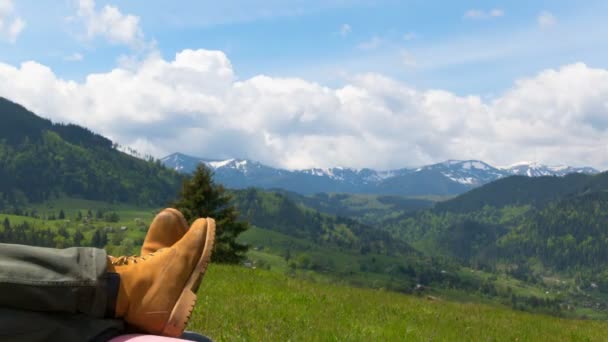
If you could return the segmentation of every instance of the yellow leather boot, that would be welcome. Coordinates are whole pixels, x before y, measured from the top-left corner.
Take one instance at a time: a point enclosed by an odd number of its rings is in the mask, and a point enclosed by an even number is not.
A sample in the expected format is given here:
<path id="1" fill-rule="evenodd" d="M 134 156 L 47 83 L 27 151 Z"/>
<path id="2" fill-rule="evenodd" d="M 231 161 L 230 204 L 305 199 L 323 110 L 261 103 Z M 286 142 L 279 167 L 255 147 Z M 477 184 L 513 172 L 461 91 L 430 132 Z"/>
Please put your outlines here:
<path id="1" fill-rule="evenodd" d="M 188 223 L 180 211 L 172 208 L 166 208 L 157 214 L 150 225 L 141 249 L 140 255 L 143 256 L 155 252 L 160 249 L 170 247 L 182 238 L 188 229 Z M 120 256 L 118 257 L 110 256 L 111 262 L 114 263 L 120 263 L 133 256 Z"/>
<path id="2" fill-rule="evenodd" d="M 155 217 L 150 226 L 141 249 L 141 256 L 155 252 L 160 249 L 170 247 L 182 238 L 188 229 L 188 223 L 180 211 L 172 208 L 168 208 L 163 210 Z"/>
<path id="3" fill-rule="evenodd" d="M 148 333 L 174 337 L 181 336 L 190 317 L 196 301 L 196 292 L 209 263 L 215 239 L 215 221 L 210 218 L 196 220 L 183 237 L 171 247 L 162 249 L 142 257 L 132 257 L 116 260 L 108 259 L 108 272 L 117 273 L 121 279 L 115 306 L 115 317 L 124 319 L 127 323 Z"/>

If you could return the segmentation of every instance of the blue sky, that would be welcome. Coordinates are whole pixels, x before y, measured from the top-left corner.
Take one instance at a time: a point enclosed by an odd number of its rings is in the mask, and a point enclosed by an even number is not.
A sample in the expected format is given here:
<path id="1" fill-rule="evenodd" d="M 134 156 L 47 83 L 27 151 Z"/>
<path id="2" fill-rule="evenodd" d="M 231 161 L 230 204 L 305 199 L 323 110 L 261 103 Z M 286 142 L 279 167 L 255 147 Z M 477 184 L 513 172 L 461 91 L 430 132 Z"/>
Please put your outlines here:
<path id="1" fill-rule="evenodd" d="M 168 59 L 185 48 L 217 49 L 227 53 L 239 77 L 244 78 L 259 74 L 275 76 L 296 76 L 323 83 L 340 84 L 343 73 L 362 72 L 383 72 L 417 87 L 446 89 L 461 94 L 493 94 L 508 88 L 515 79 L 535 73 L 539 70 L 575 62 L 583 62 L 596 67 L 606 67 L 608 50 L 602 42 L 608 30 L 603 20 L 608 13 L 608 4 L 604 1 L 585 1 L 582 7 L 579 2 L 565 1 L 239 1 L 227 1 L 221 5 L 214 1 L 186 1 L 174 2 L 154 1 L 97 1 L 97 7 L 115 4 L 122 12 L 138 16 L 146 38 L 155 41 L 161 54 Z M 20 16 L 27 22 L 27 26 L 15 44 L 0 44 L 0 54 L 5 62 L 16 64 L 26 60 L 35 60 L 51 67 L 61 77 L 80 79 L 92 72 L 105 71 L 115 66 L 120 56 L 133 53 L 130 48 L 101 41 L 84 41 L 80 38 L 82 26 L 65 19 L 75 14 L 77 3 L 73 1 L 20 0 L 14 5 Z M 554 27 L 545 29 L 539 28 L 538 17 L 544 11 L 555 17 Z M 501 10 L 501 16 L 482 18 L 467 17 L 466 13 L 472 10 L 487 12 Z M 66 61 L 67 55 L 82 54 L 83 60 L 77 63 Z M 404 54 L 410 56 L 411 66 L 404 62 Z"/>
<path id="2" fill-rule="evenodd" d="M 428 100 L 433 90 L 440 90 L 461 102 L 472 96 L 478 98 L 493 119 L 492 126 L 511 117 L 498 103 L 507 103 L 508 94 L 517 93 L 519 80 L 538 78 L 544 71 L 554 70 L 566 78 L 565 66 L 577 64 L 585 65 L 575 77 L 589 69 L 602 71 L 608 67 L 607 26 L 608 3 L 604 1 L 385 1 L 378 0 L 240 1 L 178 1 L 0 0 L 0 42 L 0 63 L 19 69 L 23 62 L 32 61 L 51 70 L 54 82 L 70 82 L 88 89 L 87 78 L 93 74 L 109 75 L 113 69 L 134 71 L 135 78 L 146 60 L 172 61 L 184 50 L 221 51 L 230 66 L 231 82 L 247 82 L 266 75 L 277 84 L 287 77 L 330 89 L 344 103 L 343 91 L 353 85 L 376 95 L 375 85 L 367 85 L 372 75 L 380 75 L 398 83 L 404 92 L 412 89 Z M 360 131 L 346 135 L 358 141 L 387 151 L 385 159 L 367 160 L 353 151 L 362 149 L 346 147 L 348 139 L 333 142 L 346 156 L 340 163 L 356 160 L 351 166 L 393 167 L 437 161 L 443 158 L 492 158 L 494 150 L 483 151 L 484 142 L 471 142 L 466 136 L 454 137 L 453 144 L 466 144 L 459 149 L 434 147 L 435 140 L 423 141 L 417 138 L 404 144 L 409 150 L 395 148 L 403 141 L 382 141 L 382 128 L 376 132 Z M 327 165 L 336 159 L 330 155 L 315 157 L 319 150 L 293 151 L 300 148 L 288 143 L 301 126 L 295 124 L 284 131 L 275 130 L 270 123 L 262 123 L 260 129 L 266 133 L 257 137 L 259 150 L 232 148 L 222 151 L 191 147 L 188 152 L 213 157 L 233 156 L 265 159 L 268 163 L 286 167 Z M 122 132 L 107 121 L 69 115 L 46 103 L 30 100 L 23 89 L 6 88 L 4 96 L 11 96 L 44 112 L 50 117 L 85 124 L 127 144 L 159 156 L 173 151 L 155 138 L 155 124 L 147 131 L 138 127 L 136 138 L 133 132 Z M 545 162 L 589 163 L 603 168 L 608 162 L 604 154 L 573 152 L 567 161 L 553 155 L 561 147 L 544 143 L 533 151 Z M 531 159 L 532 151 L 522 151 L 519 140 L 505 133 L 505 144 L 512 145 L 511 156 L 489 160 L 499 164 Z M 605 130 L 601 120 L 591 119 L 595 142 L 581 140 L 579 148 L 605 143 Z M 421 103 L 413 100 L 398 109 L 388 106 L 394 116 L 410 114 L 408 109 Z M 568 118 L 580 124 L 596 114 L 581 113 Z M 301 139 L 324 139 L 332 136 L 316 133 L 302 133 Z M 440 129 L 444 122 L 427 128 L 430 135 L 448 134 Z M 230 126 L 231 135 L 251 137 L 251 133 Z M 403 161 L 388 161 L 395 152 L 408 154 Z M 23 27 L 10 33 L 8 27 L 17 20 L 23 21 Z M 299 112 L 308 110 L 288 102 L 285 108 Z M 184 111 L 208 113 L 207 107 L 195 107 Z M 582 127 L 574 133 L 573 142 L 588 128 Z M 93 108 L 99 117 L 105 115 L 103 108 Z M 440 117 L 451 117 L 449 110 L 442 109 Z M 346 117 L 356 115 L 354 111 L 341 114 Z M 329 115 L 323 107 L 317 115 Z M 280 141 L 280 147 L 271 145 L 271 141 Z M 413 113 L 407 125 L 416 121 Z"/>

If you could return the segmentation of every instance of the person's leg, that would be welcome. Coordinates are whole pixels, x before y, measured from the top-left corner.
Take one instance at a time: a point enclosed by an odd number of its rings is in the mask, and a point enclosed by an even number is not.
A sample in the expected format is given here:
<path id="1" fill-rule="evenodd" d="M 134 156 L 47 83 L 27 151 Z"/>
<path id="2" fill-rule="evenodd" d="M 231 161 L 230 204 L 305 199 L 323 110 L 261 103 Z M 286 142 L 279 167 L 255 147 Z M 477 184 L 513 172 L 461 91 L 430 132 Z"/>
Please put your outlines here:
<path id="1" fill-rule="evenodd" d="M 107 256 L 105 251 L 101 249 L 83 247 L 63 249 L 56 249 L 8 244 L 0 244 L 0 307 L 31 311 L 73 314 L 81 313 L 93 318 L 110 317 L 113 312 L 120 280 L 117 275 L 107 272 Z"/>
<path id="2" fill-rule="evenodd" d="M 104 250 L 91 248 L 52 249 L 18 245 L 0 244 L 0 341 L 105 341 L 112 337 L 124 332 L 124 322 L 120 320 L 102 318 L 114 308 L 108 304 L 115 300 L 119 284 L 116 276 L 107 273 L 107 257 Z"/>
<path id="3" fill-rule="evenodd" d="M 0 308 L 9 308 L 28 311 L 68 314 L 84 314 L 91 318 L 121 318 L 131 327 L 149 333 L 180 337 L 188 321 L 196 300 L 196 292 L 209 263 L 215 239 L 215 220 L 208 218 L 197 220 L 183 237 L 171 247 L 162 249 L 147 256 L 110 259 L 103 250 L 91 248 L 73 248 L 62 250 L 18 245 L 0 244 Z"/>
<path id="4" fill-rule="evenodd" d="M 92 318 L 82 314 L 70 315 L 56 313 L 52 314 L 47 313 L 0 308 L 0 341 L 5 342 L 19 342 L 23 341 L 34 342 L 60 341 L 63 342 L 82 342 L 86 341 L 101 342 L 106 342 L 114 337 L 125 333 L 125 324 L 123 320 L 113 319 L 104 319 Z"/>

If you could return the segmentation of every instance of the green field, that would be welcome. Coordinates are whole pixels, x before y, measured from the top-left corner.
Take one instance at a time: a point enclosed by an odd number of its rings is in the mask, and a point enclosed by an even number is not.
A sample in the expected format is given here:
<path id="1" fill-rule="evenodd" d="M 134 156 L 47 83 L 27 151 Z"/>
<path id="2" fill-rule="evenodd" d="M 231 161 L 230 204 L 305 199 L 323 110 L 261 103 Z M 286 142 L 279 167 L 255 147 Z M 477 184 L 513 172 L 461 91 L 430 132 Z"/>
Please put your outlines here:
<path id="1" fill-rule="evenodd" d="M 390 265 L 400 262 L 396 257 L 371 253 L 364 255 L 338 247 L 322 246 L 312 241 L 257 227 L 253 227 L 238 238 L 252 246 L 247 256 L 254 269 L 237 266 L 213 265 L 202 286 L 196 311 L 189 329 L 207 334 L 217 340 L 425 340 L 583 340 L 603 340 L 608 331 L 608 324 L 603 321 L 566 319 L 512 310 L 508 301 L 473 291 L 439 288 L 430 288 L 418 296 L 392 292 L 386 289 L 410 292 L 414 284 L 389 276 Z M 108 251 L 114 254 L 137 254 L 149 224 L 158 209 L 143 208 L 71 199 L 62 199 L 27 208 L 29 215 L 34 208 L 37 217 L 0 214 L 0 222 L 7 218 L 15 225 L 26 222 L 36 227 L 57 231 L 64 227 L 71 234 L 77 230 L 82 231 L 86 239 L 90 239 L 93 231 L 110 227 Z M 531 284 L 509 277 L 461 267 L 458 277 L 483 281 L 492 279 L 498 290 L 504 292 L 508 288 L 514 295 L 554 298 L 558 289 L 555 279 L 548 279 L 546 284 Z M 120 218 L 117 222 L 108 222 L 101 219 L 75 219 L 80 211 L 84 218 L 90 210 L 95 215 L 97 210 L 116 212 Z M 563 315 L 605 319 L 605 312 L 582 307 Z M 50 215 L 57 216 L 60 210 L 65 211 L 65 220 L 47 220 Z"/>
<path id="2" fill-rule="evenodd" d="M 236 266 L 211 265 L 199 292 L 199 300 L 188 329 L 203 333 L 218 341 L 292 341 L 317 340 L 380 341 L 384 340 L 401 341 L 409 340 L 470 341 L 606 341 L 608 334 L 608 323 L 599 321 L 571 320 L 515 311 L 492 305 L 456 303 L 433 298 L 411 296 L 380 290 L 363 289 L 327 284 L 322 284 L 291 278 L 281 274 L 257 269 L 248 269 Z"/>

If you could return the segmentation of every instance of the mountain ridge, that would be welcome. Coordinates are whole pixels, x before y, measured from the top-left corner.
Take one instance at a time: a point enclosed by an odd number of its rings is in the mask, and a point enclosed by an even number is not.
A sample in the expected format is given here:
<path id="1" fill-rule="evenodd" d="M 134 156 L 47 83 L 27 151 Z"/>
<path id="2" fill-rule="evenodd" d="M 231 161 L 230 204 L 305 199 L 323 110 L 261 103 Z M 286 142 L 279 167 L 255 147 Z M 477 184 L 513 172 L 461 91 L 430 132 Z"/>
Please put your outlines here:
<path id="1" fill-rule="evenodd" d="M 182 173 L 191 173 L 199 163 L 204 163 L 214 170 L 217 181 L 231 188 L 259 187 L 268 189 L 279 188 L 305 194 L 312 194 L 322 192 L 334 192 L 415 196 L 428 195 L 457 195 L 472 189 L 499 179 L 515 175 L 523 175 L 534 177 L 551 175 L 560 177 L 572 173 L 595 174 L 600 172 L 592 167 L 551 166 L 533 163 L 525 164 L 519 163 L 509 168 L 498 168 L 479 160 L 451 160 L 415 168 L 404 168 L 388 170 L 376 170 L 369 168 L 358 168 L 339 167 L 292 170 L 270 167 L 254 160 L 233 158 L 222 160 L 195 157 L 180 153 L 174 153 L 160 160 L 164 165 Z"/>

